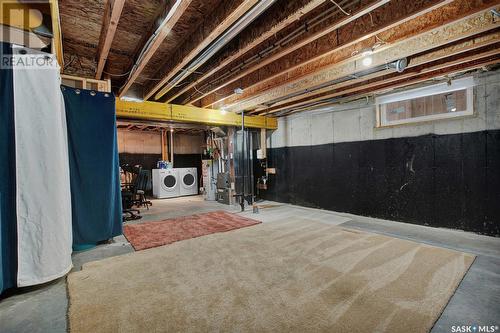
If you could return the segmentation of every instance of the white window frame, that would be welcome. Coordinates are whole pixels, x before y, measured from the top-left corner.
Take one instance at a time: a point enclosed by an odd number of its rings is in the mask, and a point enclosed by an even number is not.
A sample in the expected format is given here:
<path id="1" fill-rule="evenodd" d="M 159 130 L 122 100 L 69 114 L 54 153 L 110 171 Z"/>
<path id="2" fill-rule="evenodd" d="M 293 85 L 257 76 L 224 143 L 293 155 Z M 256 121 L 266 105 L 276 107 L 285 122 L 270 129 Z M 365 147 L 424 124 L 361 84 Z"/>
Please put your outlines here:
<path id="1" fill-rule="evenodd" d="M 453 80 L 451 84 L 443 83 L 433 85 L 382 96 L 376 98 L 375 101 L 377 109 L 377 127 L 385 127 L 424 122 L 461 117 L 470 116 L 474 114 L 474 93 L 473 95 L 474 79 L 471 77 L 466 77 L 461 79 Z M 386 104 L 390 103 L 403 101 L 440 94 L 457 91 L 466 89 L 466 110 L 462 111 L 429 115 L 406 119 L 387 121 L 386 112 Z"/>

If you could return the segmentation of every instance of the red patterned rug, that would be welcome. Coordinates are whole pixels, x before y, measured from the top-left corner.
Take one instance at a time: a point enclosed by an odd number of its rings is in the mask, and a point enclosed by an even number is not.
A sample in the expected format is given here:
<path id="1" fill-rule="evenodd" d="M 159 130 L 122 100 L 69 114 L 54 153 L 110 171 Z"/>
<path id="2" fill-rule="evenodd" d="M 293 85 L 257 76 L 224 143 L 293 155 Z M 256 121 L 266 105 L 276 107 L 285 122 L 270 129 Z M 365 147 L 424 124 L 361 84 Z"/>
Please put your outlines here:
<path id="1" fill-rule="evenodd" d="M 224 232 L 254 225 L 262 222 L 224 211 L 216 211 L 207 213 L 186 216 L 158 221 L 134 224 L 128 224 L 123 227 L 123 233 L 136 251 L 156 247 L 173 243 L 178 241 L 202 236 L 220 232 Z"/>

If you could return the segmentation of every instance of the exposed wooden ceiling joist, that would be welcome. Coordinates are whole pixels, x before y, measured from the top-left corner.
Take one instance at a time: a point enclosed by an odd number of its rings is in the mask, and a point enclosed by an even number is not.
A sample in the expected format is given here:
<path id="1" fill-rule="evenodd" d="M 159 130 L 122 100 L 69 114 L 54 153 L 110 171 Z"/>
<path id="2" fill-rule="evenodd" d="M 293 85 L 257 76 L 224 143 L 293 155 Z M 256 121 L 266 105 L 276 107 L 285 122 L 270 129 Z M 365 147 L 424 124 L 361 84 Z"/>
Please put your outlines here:
<path id="1" fill-rule="evenodd" d="M 486 1 L 476 1 L 477 7 L 471 6 L 471 0 L 466 4 L 467 12 L 459 6 L 460 12 L 449 15 L 450 7 L 444 7 L 427 14 L 424 22 L 416 22 L 410 21 L 405 25 L 397 26 L 383 39 L 390 42 L 375 52 L 373 66 L 379 65 L 420 52 L 434 48 L 498 27 L 499 23 L 494 21 L 488 9 L 495 7 L 496 1 Z M 273 80 L 252 89 L 246 89 L 243 97 L 231 99 L 232 104 L 227 108 L 231 110 L 252 109 L 257 105 L 298 92 L 349 74 L 357 71 L 360 66 L 359 62 L 350 54 L 345 54 L 342 58 L 329 62 L 331 65 L 322 67 L 311 74 L 300 72 L 296 75 L 291 76 L 294 80 L 287 79 Z M 370 45 L 365 41 L 358 44 L 355 49 L 361 49 Z M 430 23 L 438 27 L 427 32 L 425 27 Z M 391 40 L 391 36 L 399 36 L 395 41 Z M 461 2 L 457 0 L 454 4 Z"/>
<path id="2" fill-rule="evenodd" d="M 133 121 L 129 120 L 126 121 L 122 120 L 117 120 L 117 128 L 122 130 L 141 131 L 145 130 L 150 131 L 156 131 L 169 130 L 174 129 L 175 133 L 198 134 L 209 130 L 213 126 L 193 124 L 172 123 L 168 123 L 153 121 L 141 121 L 137 120 Z"/>
<path id="3" fill-rule="evenodd" d="M 165 91 L 169 89 L 164 87 L 174 75 L 180 71 L 204 49 L 253 6 L 259 1 L 257 0 L 227 0 L 222 2 L 221 6 L 208 15 L 204 22 L 180 48 L 159 72 L 163 78 L 160 82 L 149 87 L 145 95 L 144 99 L 148 99 L 154 95 L 160 88 L 161 90 L 155 97 L 157 100 Z"/>
<path id="4" fill-rule="evenodd" d="M 75 75 L 88 78 L 94 78 L 97 66 L 96 59 L 97 51 L 100 35 L 104 10 L 104 0 L 89 2 L 77 0 L 59 1 L 62 36 L 64 52 L 64 62 L 63 74 Z"/>
<path id="5" fill-rule="evenodd" d="M 425 70 L 425 66 L 431 66 L 430 63 L 447 58 L 451 55 L 460 56 L 465 53 L 492 45 L 497 44 L 500 39 L 500 32 L 495 31 L 491 33 L 477 38 L 469 39 L 461 42 L 413 57 L 411 57 L 410 64 L 403 74 L 396 75 L 398 79 L 403 78 L 411 73 L 413 74 L 416 72 L 421 73 Z M 342 92 L 342 88 L 356 84 L 361 84 L 367 81 L 375 78 L 386 77 L 388 73 L 394 73 L 395 69 L 388 69 L 390 70 L 378 72 L 373 74 L 323 88 L 310 93 L 306 93 L 274 104 L 270 107 L 258 109 L 248 114 L 270 114 L 278 112 L 288 108 L 300 106 L 308 103 L 317 101 L 323 98 L 329 98 L 338 96 L 337 92 Z"/>
<path id="6" fill-rule="evenodd" d="M 136 63 L 128 79 L 119 93 L 119 97 L 123 97 L 141 73 L 167 36 L 172 29 L 184 13 L 191 3 L 192 0 L 176 0 L 176 1 L 163 21 L 163 25 L 159 27 L 159 30 L 156 30 L 151 37 L 150 41 L 142 54 Z"/>
<path id="7" fill-rule="evenodd" d="M 224 54 L 219 57 L 221 60 L 212 65 L 210 69 L 206 71 L 194 81 L 168 98 L 166 102 L 169 102 L 191 89 L 213 75 L 257 46 L 261 44 L 291 24 L 297 21 L 302 17 L 312 11 L 325 2 L 325 0 L 299 0 L 286 3 L 286 7 L 280 6 L 275 6 L 272 11 L 266 12 L 266 19 L 258 20 L 254 28 L 243 32 L 238 38 L 238 43 L 234 43 L 234 46 L 230 50 L 225 50 Z"/>
<path id="8" fill-rule="evenodd" d="M 192 104 L 206 96 L 211 94 L 248 75 L 260 69 L 297 50 L 313 42 L 322 37 L 335 31 L 351 22 L 356 20 L 377 8 L 389 2 L 389 0 L 375 0 L 346 16 L 342 12 L 342 17 L 333 24 L 328 24 L 323 28 L 319 30 L 308 30 L 311 28 L 308 28 L 303 38 L 292 43 L 288 46 L 273 54 L 259 61 L 253 66 L 239 72 L 220 84 L 213 87 L 191 100 L 186 100 L 182 102 Z"/>
<path id="9" fill-rule="evenodd" d="M 337 29 L 331 29 L 327 26 L 315 36 L 305 44 L 297 43 L 300 47 L 296 49 L 292 46 L 290 52 L 286 52 L 278 59 L 265 63 L 264 67 L 257 66 L 256 71 L 252 71 L 238 82 L 245 89 L 247 94 L 251 91 L 255 94 L 256 82 L 262 86 L 264 83 L 272 81 L 278 77 L 285 77 L 289 79 L 299 72 L 313 71 L 331 64 L 338 60 L 338 55 L 341 51 L 349 58 L 353 52 L 360 51 L 352 46 L 365 40 L 366 46 L 371 46 L 393 35 L 392 29 L 397 26 L 413 20 L 431 11 L 448 4 L 453 0 L 423 0 L 408 2 L 404 0 L 394 0 L 382 6 L 375 8 L 354 20 L 350 20 L 343 24 L 339 25 Z M 236 97 L 232 92 L 231 85 L 222 90 L 218 89 L 217 94 L 213 94 L 203 99 L 201 105 L 206 105 L 231 104 L 231 99 Z M 399 34 L 400 38 L 404 38 L 403 34 Z M 219 95 L 224 97 L 213 98 Z M 384 33 L 390 36 L 382 36 Z M 257 76 L 260 80 L 254 80 Z"/>
<path id="10" fill-rule="evenodd" d="M 54 0 L 49 1 L 50 5 L 51 19 L 53 39 L 52 37 L 52 52 L 57 56 L 58 62 L 61 67 L 64 66 L 64 59 L 63 50 L 61 29 L 61 25 L 58 1 Z"/>
<path id="11" fill-rule="evenodd" d="M 101 38 L 102 27 L 107 0 L 59 0 L 65 64 L 63 68 L 63 73 L 88 78 L 96 78 L 99 45 Z M 111 77 L 113 86 L 118 86 L 123 78 L 123 73 L 127 72 L 141 47 L 142 36 L 149 37 L 146 33 L 165 5 L 166 0 L 126 0 L 123 7 L 109 51 L 103 73 Z"/>
<path id="12" fill-rule="evenodd" d="M 105 8 L 98 47 L 97 60 L 97 67 L 95 77 L 97 79 L 101 79 L 102 73 L 104 69 L 115 33 L 125 2 L 125 0 L 108 0 L 105 6 Z"/>
<path id="13" fill-rule="evenodd" d="M 364 77 L 357 80 L 350 81 L 344 84 L 333 87 L 328 91 L 318 94 L 306 96 L 293 102 L 289 102 L 277 107 L 273 107 L 257 113 L 264 115 L 280 113 L 284 111 L 302 107 L 312 103 L 319 102 L 337 97 L 355 93 L 359 91 L 365 91 L 371 87 L 375 87 L 383 84 L 387 86 L 392 83 L 410 79 L 449 68 L 456 69 L 456 66 L 471 62 L 485 60 L 491 60 L 491 58 L 500 54 L 498 38 L 500 34 L 495 32 L 488 41 L 475 43 L 470 41 L 462 43 L 456 46 L 440 49 L 436 51 L 425 54 L 414 59 L 415 66 L 406 70 L 404 73 L 397 73 L 389 74 L 382 72 L 368 77 Z"/>
<path id="14" fill-rule="evenodd" d="M 488 11 L 498 6 L 498 0 L 338 0 L 334 2 L 326 0 L 172 0 L 66 0 L 60 3 L 66 64 L 64 72 L 87 77 L 110 75 L 121 97 L 127 92 L 131 95 L 219 108 L 223 107 L 229 111 L 246 110 L 252 114 L 281 115 L 309 108 L 312 103 L 326 103 L 342 98 L 355 98 L 370 91 L 382 91 L 437 75 L 442 75 L 495 60 L 500 36 L 499 20 Z M 405 57 L 411 61 L 403 74 L 386 65 Z M 373 65 L 361 66 L 361 52 L 372 48 Z M 227 35 L 230 27 L 237 27 L 238 34 Z M 235 93 L 235 88 L 243 88 L 243 93 Z M 167 23 L 158 29 L 165 18 Z M 260 9 L 262 3 L 269 3 Z"/>
<path id="15" fill-rule="evenodd" d="M 381 80 L 345 91 L 345 95 L 335 95 L 337 96 L 343 96 L 334 102 L 327 102 L 310 107 L 291 109 L 279 115 L 282 116 L 314 109 L 325 106 L 331 105 L 337 103 L 341 100 L 346 102 L 353 98 L 358 98 L 361 96 L 372 96 L 375 94 L 381 94 L 388 93 L 397 89 L 404 88 L 417 84 L 421 84 L 427 82 L 435 80 L 448 78 L 457 75 L 489 66 L 500 62 L 500 54 L 496 54 L 483 57 L 474 55 L 469 58 L 462 59 L 456 63 L 445 64 L 442 67 L 432 71 L 425 71 L 420 74 L 413 75 L 397 80 Z"/>

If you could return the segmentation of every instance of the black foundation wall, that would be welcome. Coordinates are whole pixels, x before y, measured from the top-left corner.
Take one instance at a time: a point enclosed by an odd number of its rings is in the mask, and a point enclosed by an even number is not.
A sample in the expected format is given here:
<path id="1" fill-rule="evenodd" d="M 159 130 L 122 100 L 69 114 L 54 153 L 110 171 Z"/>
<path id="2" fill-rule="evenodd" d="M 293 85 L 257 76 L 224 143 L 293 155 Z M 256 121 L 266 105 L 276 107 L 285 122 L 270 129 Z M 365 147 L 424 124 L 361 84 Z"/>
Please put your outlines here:
<path id="1" fill-rule="evenodd" d="M 174 168 L 191 168 L 195 167 L 197 168 L 198 184 L 201 184 L 202 172 L 202 155 L 200 154 L 174 154 Z"/>
<path id="2" fill-rule="evenodd" d="M 135 165 L 142 165 L 143 169 L 150 170 L 156 168 L 157 162 L 161 160 L 162 154 L 148 154 L 126 153 L 119 153 L 120 165 L 127 164 L 134 166 Z"/>
<path id="3" fill-rule="evenodd" d="M 293 204 L 423 225 L 460 229 L 500 237 L 500 130 L 446 135 L 433 135 L 308 146 L 273 148 L 268 150 L 269 167 L 275 167 L 277 174 L 269 176 L 268 189 L 261 194 L 266 199 Z"/>
<path id="4" fill-rule="evenodd" d="M 119 156 L 120 161 L 120 165 L 124 164 L 135 165 L 142 165 L 143 169 L 150 170 L 157 168 L 157 162 L 162 158 L 161 154 L 149 154 L 127 153 L 120 153 Z M 199 176 L 201 173 L 201 154 L 174 154 L 174 168 L 180 168 L 197 167 Z"/>

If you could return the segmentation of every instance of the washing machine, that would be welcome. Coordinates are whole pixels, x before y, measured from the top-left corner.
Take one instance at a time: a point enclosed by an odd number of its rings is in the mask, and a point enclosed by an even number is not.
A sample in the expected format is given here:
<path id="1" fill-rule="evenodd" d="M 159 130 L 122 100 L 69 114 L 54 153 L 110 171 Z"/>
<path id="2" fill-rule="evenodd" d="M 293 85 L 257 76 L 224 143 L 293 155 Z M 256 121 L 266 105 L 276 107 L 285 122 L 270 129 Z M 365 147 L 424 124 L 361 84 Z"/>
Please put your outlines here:
<path id="1" fill-rule="evenodd" d="M 180 194 L 180 185 L 178 171 L 175 169 L 152 169 L 153 193 L 154 198 L 167 198 L 178 197 Z"/>
<path id="2" fill-rule="evenodd" d="M 180 184 L 180 196 L 191 195 L 198 195 L 198 189 L 197 168 L 178 168 Z"/>

